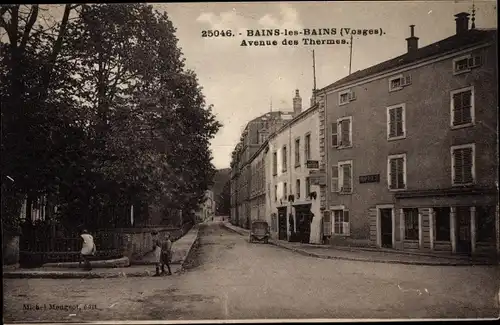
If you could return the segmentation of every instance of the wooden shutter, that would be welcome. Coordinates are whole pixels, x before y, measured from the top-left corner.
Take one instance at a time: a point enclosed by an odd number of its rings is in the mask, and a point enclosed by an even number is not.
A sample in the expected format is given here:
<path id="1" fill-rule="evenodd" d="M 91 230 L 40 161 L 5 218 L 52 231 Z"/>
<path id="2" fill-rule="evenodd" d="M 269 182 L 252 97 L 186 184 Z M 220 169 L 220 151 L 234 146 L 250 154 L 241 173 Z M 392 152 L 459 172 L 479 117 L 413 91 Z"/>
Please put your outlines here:
<path id="1" fill-rule="evenodd" d="M 390 159 L 390 188 L 393 189 L 397 188 L 397 163 L 396 159 Z"/>
<path id="2" fill-rule="evenodd" d="M 462 93 L 458 93 L 453 95 L 453 114 L 454 112 L 453 120 L 453 125 L 458 125 L 463 123 L 463 110 L 462 97 Z"/>
<path id="3" fill-rule="evenodd" d="M 461 92 L 462 98 L 461 102 L 462 104 L 462 113 L 463 123 L 470 123 L 472 120 L 471 114 L 471 110 L 472 102 L 471 104 L 472 97 L 472 93 L 470 90 L 462 93 Z"/>
<path id="4" fill-rule="evenodd" d="M 344 146 L 349 146 L 350 144 L 350 120 L 346 119 L 341 121 L 340 129 L 341 135 L 341 145 Z"/>
<path id="5" fill-rule="evenodd" d="M 347 164 L 342 166 L 343 176 L 342 182 L 343 192 L 350 192 L 351 190 L 351 165 Z"/>
<path id="6" fill-rule="evenodd" d="M 404 84 L 405 86 L 410 85 L 412 81 L 411 76 L 412 75 L 408 75 L 404 77 Z"/>
<path id="7" fill-rule="evenodd" d="M 350 225 L 349 214 L 349 210 L 344 210 L 343 213 L 343 225 L 342 223 L 343 229 L 343 234 L 347 236 L 350 236 Z"/>
<path id="8" fill-rule="evenodd" d="M 332 129 L 331 138 L 332 146 L 334 147 L 338 146 L 338 127 L 337 123 L 332 123 Z"/>
<path id="9" fill-rule="evenodd" d="M 405 187 L 404 180 L 404 158 L 398 158 L 397 160 L 396 158 L 397 170 L 397 188 L 403 188 Z"/>
<path id="10" fill-rule="evenodd" d="M 403 108 L 401 107 L 399 107 L 394 109 L 395 113 L 395 126 L 396 136 L 402 136 L 403 134 Z"/>
<path id="11" fill-rule="evenodd" d="M 453 157 L 454 163 L 452 167 L 454 170 L 454 183 L 456 184 L 460 184 L 464 182 L 463 179 L 463 154 L 462 150 L 456 148 L 453 152 Z"/>
<path id="12" fill-rule="evenodd" d="M 395 109 L 390 109 L 389 112 L 389 137 L 395 137 L 396 135 L 396 113 Z"/>
<path id="13" fill-rule="evenodd" d="M 330 190 L 333 192 L 338 192 L 339 188 L 338 176 L 339 176 L 338 166 L 337 165 L 333 165 L 332 167 L 331 186 L 332 189 Z"/>
<path id="14" fill-rule="evenodd" d="M 331 219 L 330 212 L 328 211 L 324 211 L 323 222 L 323 235 L 326 236 L 330 236 L 332 227 L 331 226 Z"/>
<path id="15" fill-rule="evenodd" d="M 460 151 L 462 151 L 463 167 L 463 182 L 466 183 L 471 183 L 473 180 L 472 171 L 473 165 L 472 148 L 465 148 Z"/>

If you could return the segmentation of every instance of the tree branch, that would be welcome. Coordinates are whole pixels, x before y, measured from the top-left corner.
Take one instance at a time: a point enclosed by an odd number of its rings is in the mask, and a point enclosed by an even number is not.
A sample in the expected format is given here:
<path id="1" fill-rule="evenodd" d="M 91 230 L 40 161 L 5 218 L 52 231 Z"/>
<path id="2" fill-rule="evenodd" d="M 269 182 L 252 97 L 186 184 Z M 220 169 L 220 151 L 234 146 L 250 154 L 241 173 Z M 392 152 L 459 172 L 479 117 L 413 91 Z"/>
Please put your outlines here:
<path id="1" fill-rule="evenodd" d="M 28 21 L 25 26 L 22 38 L 20 47 L 23 52 L 25 48 L 32 28 L 37 19 L 39 10 L 39 5 L 33 5 L 31 9 Z"/>

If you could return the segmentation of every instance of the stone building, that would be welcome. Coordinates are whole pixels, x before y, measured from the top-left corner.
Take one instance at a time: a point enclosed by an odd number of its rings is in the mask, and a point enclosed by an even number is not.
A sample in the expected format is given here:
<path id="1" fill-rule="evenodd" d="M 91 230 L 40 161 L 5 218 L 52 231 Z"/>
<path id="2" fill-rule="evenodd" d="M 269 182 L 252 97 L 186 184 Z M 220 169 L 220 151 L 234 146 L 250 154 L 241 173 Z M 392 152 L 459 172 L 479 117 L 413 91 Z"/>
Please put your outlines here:
<path id="1" fill-rule="evenodd" d="M 498 179 L 497 41 L 497 30 L 469 29 L 469 14 L 459 12 L 456 16 L 456 34 L 420 49 L 412 24 L 405 54 L 352 74 L 318 91 L 320 122 L 321 169 L 325 176 L 321 181 L 321 204 L 324 211 L 324 233 L 332 244 L 363 245 L 401 249 L 475 253 L 499 252 Z"/>

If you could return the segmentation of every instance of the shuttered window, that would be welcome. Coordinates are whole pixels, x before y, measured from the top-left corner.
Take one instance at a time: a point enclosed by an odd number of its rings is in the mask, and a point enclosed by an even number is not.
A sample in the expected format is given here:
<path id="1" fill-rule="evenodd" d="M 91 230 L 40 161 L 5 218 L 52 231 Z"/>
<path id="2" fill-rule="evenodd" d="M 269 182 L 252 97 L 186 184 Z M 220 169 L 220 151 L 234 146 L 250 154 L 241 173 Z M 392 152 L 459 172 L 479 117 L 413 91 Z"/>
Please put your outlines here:
<path id="1" fill-rule="evenodd" d="M 306 177 L 305 182 L 305 196 L 308 197 L 309 197 L 311 190 L 310 192 L 311 181 L 309 177 Z"/>
<path id="2" fill-rule="evenodd" d="M 473 146 L 469 146 L 456 148 L 452 150 L 452 154 L 453 182 L 454 185 L 466 184 L 470 184 L 474 182 L 473 175 L 473 160 L 474 150 Z"/>
<path id="3" fill-rule="evenodd" d="M 341 189 L 340 189 L 342 193 L 348 193 L 352 192 L 352 164 L 353 163 L 350 162 L 346 163 L 341 163 L 340 162 L 339 167 L 341 171 Z"/>
<path id="4" fill-rule="evenodd" d="M 390 156 L 389 159 L 389 187 L 391 189 L 404 189 L 406 185 L 405 182 L 405 174 L 406 170 L 405 161 L 406 160 L 404 155 Z"/>
<path id="5" fill-rule="evenodd" d="M 350 231 L 349 230 L 349 211 L 347 210 L 334 210 L 332 211 L 333 215 L 333 223 L 334 221 L 333 229 L 333 233 L 337 235 L 349 235 Z"/>
<path id="6" fill-rule="evenodd" d="M 466 124 L 472 123 L 472 101 L 473 97 L 471 89 L 465 91 L 454 93 L 452 96 L 452 122 L 453 126 L 458 126 Z"/>
<path id="7" fill-rule="evenodd" d="M 339 189 L 339 172 L 337 164 L 332 166 L 331 185 L 331 191 L 333 192 L 337 192 Z"/>
<path id="8" fill-rule="evenodd" d="M 405 110 L 404 106 L 400 106 L 396 107 L 388 107 L 388 139 L 394 138 L 401 137 L 405 136 Z"/>
<path id="9" fill-rule="evenodd" d="M 338 145 L 338 126 L 336 122 L 334 123 L 332 123 L 331 128 L 332 126 L 331 138 L 331 142 L 333 147 L 339 146 Z"/>
<path id="10" fill-rule="evenodd" d="M 340 145 L 343 146 L 350 146 L 351 144 L 350 137 L 351 139 L 351 124 L 349 119 L 343 119 L 345 120 L 341 120 L 340 125 L 341 137 L 341 141 Z"/>
<path id="11" fill-rule="evenodd" d="M 305 137 L 304 149 L 305 159 L 306 161 L 311 159 L 310 152 L 310 144 L 311 146 L 310 139 L 311 141 L 311 136 L 310 134 L 306 134 Z"/>
<path id="12" fill-rule="evenodd" d="M 300 166 L 300 139 L 296 139 L 295 142 L 295 166 Z"/>
<path id="13" fill-rule="evenodd" d="M 332 230 L 331 223 L 330 212 L 328 211 L 324 211 L 323 220 L 323 235 L 326 236 L 330 236 L 331 234 L 331 228 Z"/>
<path id="14" fill-rule="evenodd" d="M 300 188 L 301 186 L 300 181 L 298 178 L 296 181 L 296 199 L 299 199 L 300 197 L 301 190 Z"/>
<path id="15" fill-rule="evenodd" d="M 273 175 L 277 175 L 277 154 L 275 151 L 273 154 L 273 162 L 272 160 L 273 167 L 272 165 L 273 171 Z"/>

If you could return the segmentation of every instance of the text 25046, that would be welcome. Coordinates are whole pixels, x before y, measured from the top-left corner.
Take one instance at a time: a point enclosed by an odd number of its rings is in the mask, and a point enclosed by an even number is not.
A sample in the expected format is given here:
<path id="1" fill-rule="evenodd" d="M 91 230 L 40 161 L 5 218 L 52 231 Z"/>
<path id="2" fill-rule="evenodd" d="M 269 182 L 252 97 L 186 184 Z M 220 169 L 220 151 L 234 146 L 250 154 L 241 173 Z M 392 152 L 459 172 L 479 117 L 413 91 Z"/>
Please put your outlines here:
<path id="1" fill-rule="evenodd" d="M 231 37 L 234 35 L 232 31 L 230 30 L 202 30 L 202 37 Z"/>

